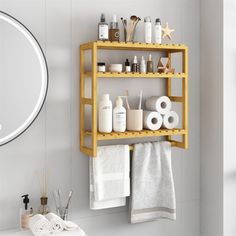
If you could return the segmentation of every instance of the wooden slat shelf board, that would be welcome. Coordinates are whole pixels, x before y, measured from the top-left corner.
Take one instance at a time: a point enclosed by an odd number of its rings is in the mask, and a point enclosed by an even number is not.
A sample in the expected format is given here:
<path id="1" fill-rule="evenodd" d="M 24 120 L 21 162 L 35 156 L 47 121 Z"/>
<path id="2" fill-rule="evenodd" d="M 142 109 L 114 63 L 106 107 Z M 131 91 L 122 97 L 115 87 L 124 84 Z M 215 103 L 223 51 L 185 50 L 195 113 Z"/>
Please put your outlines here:
<path id="1" fill-rule="evenodd" d="M 99 72 L 96 74 L 97 78 L 151 78 L 155 79 L 164 78 L 187 78 L 187 75 L 184 73 L 163 73 L 134 73 L 120 72 L 122 73 L 116 72 Z M 93 73 L 89 72 L 85 72 L 84 76 L 87 77 L 91 77 Z"/>
<path id="2" fill-rule="evenodd" d="M 132 50 L 147 51 L 151 50 L 152 51 L 156 50 L 157 51 L 179 52 L 185 51 L 187 47 L 185 45 L 181 44 L 161 44 L 153 43 L 147 44 L 149 43 L 135 42 L 119 42 L 101 41 L 96 41 L 92 42 L 84 44 L 81 45 L 81 49 L 85 50 L 92 49 L 93 45 L 94 45 L 99 49 L 103 49 L 122 50 Z"/>
<path id="3" fill-rule="evenodd" d="M 185 134 L 187 133 L 186 130 L 182 129 L 175 129 L 171 130 L 165 129 L 159 129 L 161 130 L 153 131 L 149 130 L 135 131 L 127 131 L 120 133 L 119 132 L 103 133 L 98 132 L 97 135 L 97 140 L 105 140 L 124 139 L 137 138 L 148 137 L 163 136 L 176 135 Z M 87 131 L 86 130 L 85 135 L 89 136 L 91 135 L 91 131 Z"/>

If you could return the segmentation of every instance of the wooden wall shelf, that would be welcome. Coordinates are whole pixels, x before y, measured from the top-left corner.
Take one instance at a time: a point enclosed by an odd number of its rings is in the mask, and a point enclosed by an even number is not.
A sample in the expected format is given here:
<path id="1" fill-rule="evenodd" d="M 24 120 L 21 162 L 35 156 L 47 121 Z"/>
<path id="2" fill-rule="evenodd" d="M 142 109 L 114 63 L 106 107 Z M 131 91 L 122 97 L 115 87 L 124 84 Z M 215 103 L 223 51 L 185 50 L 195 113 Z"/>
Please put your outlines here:
<path id="1" fill-rule="evenodd" d="M 126 139 L 150 137 L 165 136 L 167 140 L 171 142 L 173 146 L 186 149 L 188 146 L 188 49 L 185 45 L 179 44 L 159 44 L 133 43 L 101 41 L 96 41 L 83 44 L 80 47 L 80 150 L 84 153 L 92 157 L 96 156 L 98 142 L 102 140 L 111 140 Z M 142 79 L 166 79 L 166 95 L 170 97 L 171 101 L 182 103 L 182 128 L 170 130 L 162 129 L 155 131 L 148 130 L 136 131 L 128 131 L 121 133 L 114 132 L 107 134 L 97 132 L 97 79 L 100 78 L 114 79 L 116 78 L 133 79 L 137 78 Z M 170 73 L 167 74 L 163 73 L 149 73 L 145 74 L 141 73 L 118 73 L 104 72 L 106 73 L 97 72 L 97 50 L 119 50 L 142 51 L 159 51 L 164 53 L 171 59 L 171 55 L 174 53 L 182 53 L 182 73 Z M 182 83 L 182 96 L 171 96 L 171 83 L 172 79 L 181 79 Z M 92 107 L 92 124 L 91 131 L 85 131 L 85 105 L 88 105 Z M 85 71 L 85 50 L 91 50 L 92 58 L 92 65 L 91 72 Z M 92 94 L 91 98 L 85 98 L 85 81 L 90 78 L 92 79 L 91 88 Z M 91 139 L 91 147 L 85 146 L 85 138 L 87 137 Z M 182 141 L 173 140 L 172 136 L 181 135 L 182 137 Z"/>

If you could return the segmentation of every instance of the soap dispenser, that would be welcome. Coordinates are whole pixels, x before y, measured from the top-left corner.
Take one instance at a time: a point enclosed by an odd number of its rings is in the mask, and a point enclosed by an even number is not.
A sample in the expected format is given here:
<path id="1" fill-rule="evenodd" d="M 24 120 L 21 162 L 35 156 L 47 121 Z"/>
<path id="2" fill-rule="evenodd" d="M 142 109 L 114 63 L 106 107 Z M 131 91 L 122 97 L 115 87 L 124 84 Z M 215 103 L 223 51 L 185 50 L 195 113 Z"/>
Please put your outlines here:
<path id="1" fill-rule="evenodd" d="M 33 209 L 29 207 L 29 201 L 30 203 L 29 196 L 30 195 L 26 194 L 20 197 L 24 198 L 23 199 L 24 208 L 23 206 L 20 210 L 20 228 L 23 230 L 25 230 L 29 228 L 29 220 L 30 218 L 33 214 Z"/>
<path id="2" fill-rule="evenodd" d="M 113 130 L 116 132 L 125 132 L 126 128 L 126 110 L 123 106 L 123 102 L 121 96 L 118 96 L 116 100 L 116 106 L 113 111 Z"/>

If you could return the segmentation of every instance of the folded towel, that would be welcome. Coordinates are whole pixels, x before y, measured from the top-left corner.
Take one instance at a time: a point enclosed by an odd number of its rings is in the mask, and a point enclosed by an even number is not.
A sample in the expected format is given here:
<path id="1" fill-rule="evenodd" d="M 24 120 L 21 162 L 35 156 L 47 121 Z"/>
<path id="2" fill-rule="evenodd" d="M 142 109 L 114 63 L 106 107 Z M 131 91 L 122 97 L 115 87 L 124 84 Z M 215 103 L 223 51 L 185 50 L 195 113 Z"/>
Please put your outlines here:
<path id="1" fill-rule="evenodd" d="M 50 223 L 47 218 L 40 214 L 37 214 L 30 218 L 29 223 L 29 227 L 32 232 L 35 236 L 39 236 L 48 235 L 50 234 Z"/>
<path id="2" fill-rule="evenodd" d="M 132 190 L 130 206 L 130 223 L 136 223 L 154 220 L 163 218 L 167 218 L 172 220 L 176 220 L 176 209 L 175 194 L 171 162 L 171 144 L 165 141 L 152 143 L 135 144 L 132 162 Z"/>
<path id="3" fill-rule="evenodd" d="M 47 218 L 50 223 L 51 229 L 51 233 L 55 233 L 62 232 L 65 228 L 65 221 L 60 218 L 59 216 L 53 213 L 48 213 L 48 214 L 44 216 Z"/>
<path id="4" fill-rule="evenodd" d="M 90 158 L 90 209 L 101 209 L 113 207 L 124 206 L 126 203 L 126 196 L 130 196 L 130 190 L 129 167 L 129 145 L 115 145 L 113 146 L 108 146 L 98 147 L 97 153 L 97 157 L 93 158 Z"/>

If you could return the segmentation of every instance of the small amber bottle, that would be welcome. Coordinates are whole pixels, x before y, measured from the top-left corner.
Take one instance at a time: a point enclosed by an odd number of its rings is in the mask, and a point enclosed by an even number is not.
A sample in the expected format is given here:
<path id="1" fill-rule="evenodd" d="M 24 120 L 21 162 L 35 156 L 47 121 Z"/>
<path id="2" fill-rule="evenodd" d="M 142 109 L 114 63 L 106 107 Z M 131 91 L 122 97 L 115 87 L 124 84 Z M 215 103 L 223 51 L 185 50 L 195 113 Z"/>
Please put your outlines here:
<path id="1" fill-rule="evenodd" d="M 119 27 L 118 29 L 118 24 L 117 20 L 116 15 L 113 15 L 113 19 L 111 23 L 110 22 L 109 36 L 109 40 L 112 41 L 119 41 L 120 36 Z"/>
<path id="2" fill-rule="evenodd" d="M 153 73 L 153 65 L 152 56 L 150 53 L 149 56 L 147 63 L 147 73 Z"/>

